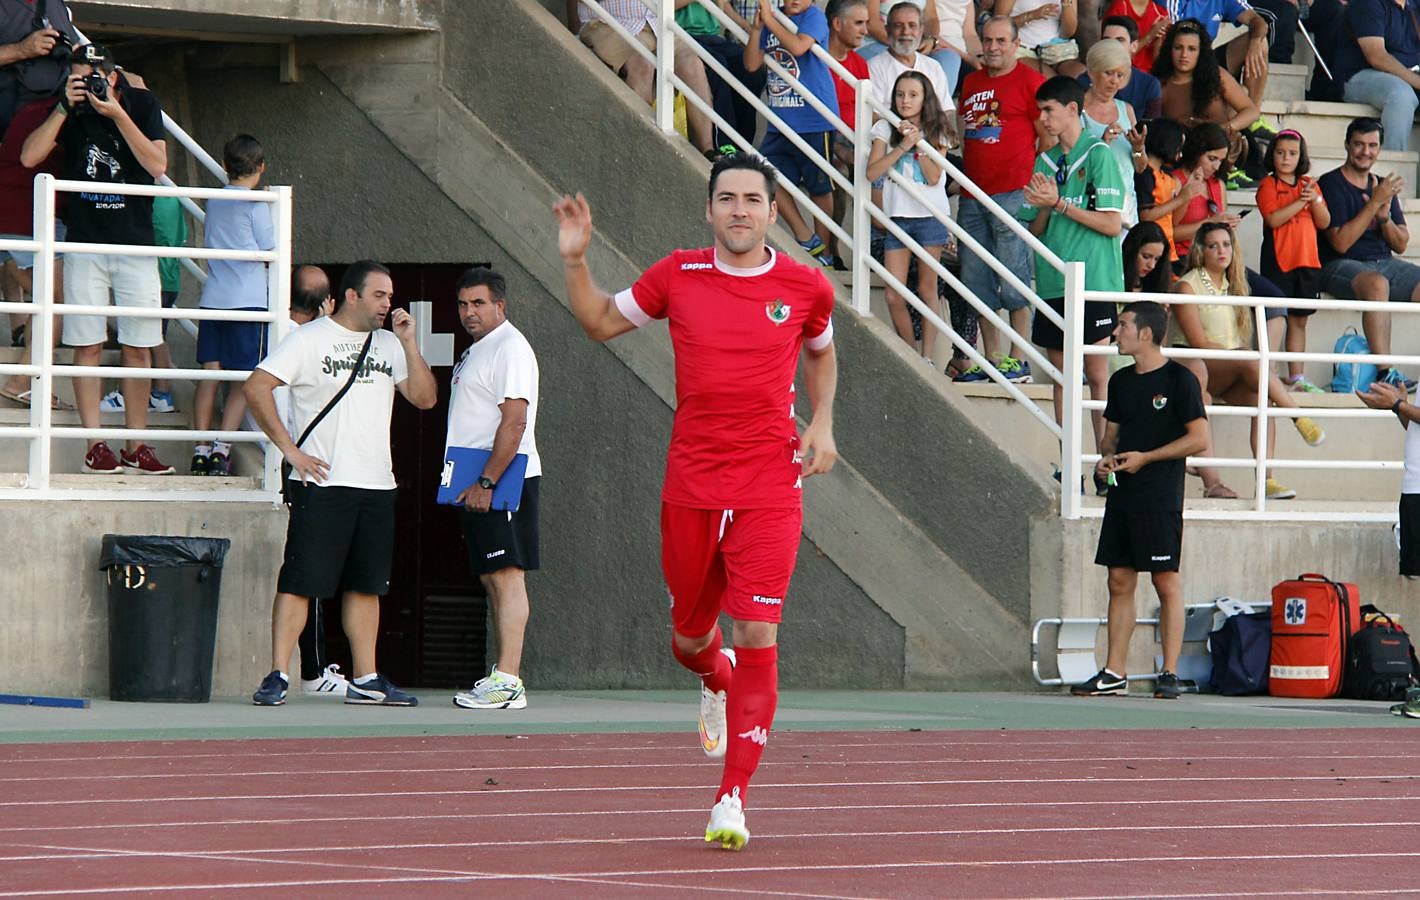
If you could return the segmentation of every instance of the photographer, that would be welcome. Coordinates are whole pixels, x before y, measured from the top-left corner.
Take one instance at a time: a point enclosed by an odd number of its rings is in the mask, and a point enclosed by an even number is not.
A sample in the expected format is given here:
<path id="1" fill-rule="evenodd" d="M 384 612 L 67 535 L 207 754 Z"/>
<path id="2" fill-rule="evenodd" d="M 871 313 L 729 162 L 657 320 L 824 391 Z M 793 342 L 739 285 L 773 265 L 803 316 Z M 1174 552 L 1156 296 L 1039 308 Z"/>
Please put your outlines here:
<path id="1" fill-rule="evenodd" d="M 0 0 L 0 133 L 4 132 L 17 110 L 33 100 L 55 96 L 60 92 L 69 68 L 71 46 L 79 41 L 62 0 Z"/>
<path id="2" fill-rule="evenodd" d="M 154 94 L 133 86 L 118 73 L 106 49 L 92 44 L 76 48 L 63 100 L 23 144 L 21 163 L 35 166 L 58 144 L 64 149 L 68 179 L 92 182 L 151 185 L 166 171 L 167 157 L 161 111 Z M 156 309 L 161 307 L 161 287 L 157 258 L 114 254 L 70 253 L 64 259 L 64 297 L 67 304 L 108 305 L 110 288 L 116 305 Z M 88 191 L 71 194 L 67 212 L 68 240 L 75 242 L 154 246 L 151 198 Z M 95 474 L 170 474 L 175 470 L 159 461 L 151 446 L 132 440 L 119 457 L 102 440 L 91 443 L 82 469 Z M 125 366 L 144 368 L 151 366 L 151 349 L 163 342 L 160 319 L 123 317 L 116 326 Z M 63 342 L 74 349 L 75 365 L 97 366 L 106 336 L 107 320 L 98 316 L 68 316 L 64 321 Z M 146 429 L 150 379 L 130 378 L 123 381 L 125 423 L 128 429 Z M 100 425 L 100 381 L 95 378 L 74 378 L 74 393 L 84 427 Z"/>

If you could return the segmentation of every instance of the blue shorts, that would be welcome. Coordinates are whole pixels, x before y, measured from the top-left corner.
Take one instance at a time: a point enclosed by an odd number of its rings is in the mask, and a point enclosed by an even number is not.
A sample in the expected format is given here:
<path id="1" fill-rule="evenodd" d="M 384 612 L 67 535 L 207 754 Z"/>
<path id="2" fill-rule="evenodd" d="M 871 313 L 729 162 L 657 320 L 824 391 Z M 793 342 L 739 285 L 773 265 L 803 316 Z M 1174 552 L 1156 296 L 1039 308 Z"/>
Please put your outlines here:
<path id="1" fill-rule="evenodd" d="M 32 251 L 12 250 L 0 250 L 0 265 L 7 259 L 12 259 L 19 270 L 29 270 L 33 268 L 35 255 Z M 66 226 L 62 220 L 55 220 L 55 241 L 63 241 L 66 237 Z M 3 234 L 0 238 L 19 240 L 32 240 L 31 236 L 23 235 Z M 63 253 L 55 253 L 55 259 L 62 259 Z"/>
<path id="2" fill-rule="evenodd" d="M 1365 262 L 1348 259 L 1332 260 L 1324 265 L 1321 272 L 1321 290 L 1341 299 L 1359 299 L 1354 296 L 1353 283 L 1358 276 L 1367 272 L 1376 272 L 1385 278 L 1390 287 L 1389 302 L 1409 302 L 1420 286 L 1420 267 L 1403 259 L 1392 258 Z"/>
<path id="3" fill-rule="evenodd" d="M 894 217 L 890 220 L 923 247 L 942 247 L 948 243 L 948 231 L 945 225 L 935 217 Z M 884 239 L 884 250 L 889 251 L 906 249 L 906 245 L 899 240 L 891 231 L 886 231 Z"/>
<path id="4" fill-rule="evenodd" d="M 832 193 L 832 183 L 826 171 L 782 134 L 776 131 L 768 131 L 760 148 L 762 154 L 780 173 L 790 183 L 800 187 L 812 197 Z M 832 159 L 831 149 L 834 132 L 820 132 L 804 133 L 797 135 L 825 162 L 831 165 Z"/>
<path id="5" fill-rule="evenodd" d="M 217 362 L 223 370 L 238 371 L 255 369 L 267 352 L 268 323 L 254 322 L 205 321 L 200 321 L 197 341 L 196 358 L 199 364 Z M 242 311 L 265 312 L 263 308 L 250 308 Z"/>

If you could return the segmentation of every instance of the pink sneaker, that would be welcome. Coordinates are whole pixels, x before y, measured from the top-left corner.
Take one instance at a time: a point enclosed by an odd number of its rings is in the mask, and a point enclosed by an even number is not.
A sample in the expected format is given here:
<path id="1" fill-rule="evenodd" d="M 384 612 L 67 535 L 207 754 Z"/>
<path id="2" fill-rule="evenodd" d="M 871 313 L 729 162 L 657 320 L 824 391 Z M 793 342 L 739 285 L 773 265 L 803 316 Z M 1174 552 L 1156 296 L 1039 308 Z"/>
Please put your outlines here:
<path id="1" fill-rule="evenodd" d="M 130 452 L 126 450 L 121 452 L 122 465 L 125 470 L 139 474 L 158 475 L 173 474 L 176 470 L 171 466 L 165 464 L 160 461 L 151 447 L 146 444 L 140 444 L 136 451 Z"/>
<path id="2" fill-rule="evenodd" d="M 120 460 L 113 452 L 107 443 L 100 441 L 90 448 L 84 460 L 82 468 L 85 473 L 112 475 L 121 473 L 122 467 Z"/>

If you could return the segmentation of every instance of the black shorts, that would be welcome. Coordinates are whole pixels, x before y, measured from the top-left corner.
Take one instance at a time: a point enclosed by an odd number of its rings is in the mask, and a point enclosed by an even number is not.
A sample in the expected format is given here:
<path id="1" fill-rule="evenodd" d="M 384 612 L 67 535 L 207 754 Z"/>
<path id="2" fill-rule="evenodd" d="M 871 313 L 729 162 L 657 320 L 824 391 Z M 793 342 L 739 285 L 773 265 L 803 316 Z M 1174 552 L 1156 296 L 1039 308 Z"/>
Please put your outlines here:
<path id="1" fill-rule="evenodd" d="M 527 571 L 537 570 L 540 564 L 538 522 L 539 476 L 525 480 L 518 510 L 514 512 L 503 511 L 473 512 L 464 507 L 461 513 L 461 523 L 468 550 L 471 569 L 475 575 L 485 575 L 505 568 L 514 567 Z"/>
<path id="2" fill-rule="evenodd" d="M 1125 568 L 1140 572 L 1175 572 L 1179 570 L 1183 524 L 1182 511 L 1132 510 L 1106 507 L 1094 564 L 1112 568 Z"/>
<path id="3" fill-rule="evenodd" d="M 1111 336 L 1116 324 L 1116 305 L 1110 302 L 1086 301 L 1084 316 L 1083 344 L 1095 344 Z M 1048 318 L 1037 311 L 1033 319 L 1031 334 L 1032 343 L 1046 349 L 1063 350 L 1063 332 Z M 1064 302 L 1062 298 L 1043 298 L 1052 309 L 1064 316 Z"/>
<path id="4" fill-rule="evenodd" d="M 1420 494 L 1402 494 L 1399 503 L 1399 530 L 1400 556 L 1399 573 L 1404 576 L 1420 576 Z"/>
<path id="5" fill-rule="evenodd" d="M 287 494 L 290 513 L 284 557 L 277 584 L 278 592 L 307 597 L 329 597 L 348 591 L 384 596 L 389 590 L 395 528 L 396 490 L 377 490 L 335 486 L 323 487 L 291 482 Z"/>
<path id="6" fill-rule="evenodd" d="M 1315 268 L 1299 267 L 1288 272 L 1272 271 L 1265 274 L 1287 298 L 1315 299 L 1319 296 L 1320 286 L 1320 269 Z M 1317 310 L 1306 308 L 1287 308 L 1287 315 L 1303 317 L 1313 315 Z"/>

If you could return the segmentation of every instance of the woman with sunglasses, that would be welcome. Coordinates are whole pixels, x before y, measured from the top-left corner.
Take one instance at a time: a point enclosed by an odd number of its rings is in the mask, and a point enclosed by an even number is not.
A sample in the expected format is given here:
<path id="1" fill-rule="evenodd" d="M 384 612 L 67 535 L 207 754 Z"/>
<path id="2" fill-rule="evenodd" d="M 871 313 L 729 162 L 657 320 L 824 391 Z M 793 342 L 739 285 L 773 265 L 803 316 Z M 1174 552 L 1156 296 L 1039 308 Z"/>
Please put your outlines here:
<path id="1" fill-rule="evenodd" d="M 1235 251 L 1234 231 L 1226 223 L 1211 221 L 1198 228 L 1188 258 L 1189 267 L 1175 286 L 1175 293 L 1202 296 L 1246 296 L 1247 282 L 1241 255 Z M 1172 305 L 1169 346 L 1202 349 L 1251 349 L 1255 342 L 1253 308 L 1217 303 L 1179 303 Z M 1184 359 L 1184 363 L 1195 373 L 1205 394 L 1220 398 L 1231 406 L 1255 406 L 1259 384 L 1259 365 L 1250 359 Z M 1275 373 L 1268 372 L 1267 398 L 1273 406 L 1296 410 L 1297 402 Z M 1323 430 L 1309 417 L 1296 417 L 1292 421 L 1303 441 L 1316 448 L 1326 439 Z M 1293 499 L 1297 494 L 1276 481 L 1270 469 L 1266 474 L 1266 497 L 1270 500 Z M 1219 492 L 1207 493 L 1210 483 L 1219 484 L 1215 471 L 1200 468 L 1205 484 L 1205 496 L 1220 496 Z M 1275 422 L 1269 419 L 1267 456 L 1275 456 Z M 1256 453 L 1257 427 L 1250 428 L 1250 444 Z"/>
<path id="2" fill-rule="evenodd" d="M 1219 66 L 1203 25 L 1195 19 L 1186 19 L 1173 25 L 1166 34 L 1152 72 L 1162 83 L 1162 114 L 1189 129 L 1206 122 L 1221 126 L 1227 139 L 1228 161 L 1236 167 L 1246 148 L 1244 132 L 1260 119 L 1260 109 L 1233 76 Z M 1229 185 L 1235 189 L 1253 186 L 1238 170 L 1231 178 Z"/>

